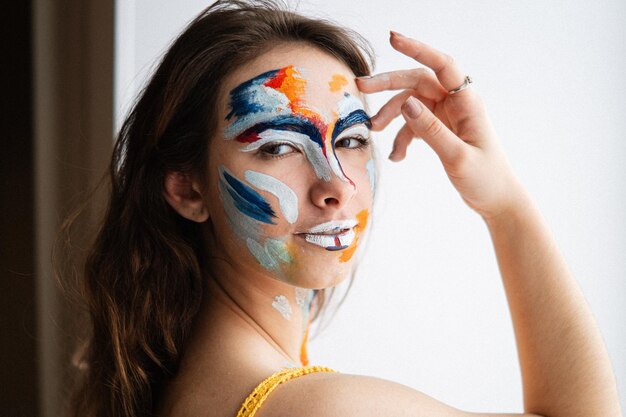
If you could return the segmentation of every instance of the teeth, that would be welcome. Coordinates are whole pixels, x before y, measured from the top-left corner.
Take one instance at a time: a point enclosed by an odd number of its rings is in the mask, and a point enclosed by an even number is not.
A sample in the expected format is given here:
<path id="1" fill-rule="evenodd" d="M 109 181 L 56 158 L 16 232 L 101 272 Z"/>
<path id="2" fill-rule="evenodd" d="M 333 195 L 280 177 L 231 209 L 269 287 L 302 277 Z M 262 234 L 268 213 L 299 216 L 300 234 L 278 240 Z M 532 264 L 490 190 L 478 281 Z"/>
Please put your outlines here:
<path id="1" fill-rule="evenodd" d="M 351 228 L 347 230 L 340 233 L 334 234 L 313 234 L 309 233 L 304 235 L 306 241 L 310 243 L 324 248 L 328 250 L 343 248 L 351 245 L 355 237 L 355 231 Z M 338 243 L 336 240 L 337 237 Z"/>
<path id="2" fill-rule="evenodd" d="M 343 233 L 350 229 L 335 229 L 333 230 L 327 231 L 319 233 L 311 233 L 309 234 L 322 235 L 335 235 Z"/>

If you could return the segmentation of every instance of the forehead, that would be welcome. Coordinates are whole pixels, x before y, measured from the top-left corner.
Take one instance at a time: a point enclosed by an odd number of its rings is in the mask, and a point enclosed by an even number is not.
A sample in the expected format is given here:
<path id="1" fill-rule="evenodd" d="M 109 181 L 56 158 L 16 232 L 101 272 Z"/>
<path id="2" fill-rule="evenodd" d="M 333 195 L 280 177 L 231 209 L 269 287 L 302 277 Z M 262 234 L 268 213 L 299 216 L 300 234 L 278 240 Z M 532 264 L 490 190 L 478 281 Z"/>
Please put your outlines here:
<path id="1" fill-rule="evenodd" d="M 301 99 L 322 111 L 333 109 L 346 92 L 356 97 L 361 98 L 360 92 L 356 86 L 353 73 L 347 66 L 328 54 L 316 48 L 302 44 L 288 44 L 271 50 L 265 53 L 231 75 L 226 81 L 222 91 L 222 103 L 224 104 L 220 110 L 227 113 L 230 100 L 230 93 L 235 89 L 266 73 L 289 67 L 297 68 L 299 78 L 303 79 L 306 85 L 301 94 Z"/>

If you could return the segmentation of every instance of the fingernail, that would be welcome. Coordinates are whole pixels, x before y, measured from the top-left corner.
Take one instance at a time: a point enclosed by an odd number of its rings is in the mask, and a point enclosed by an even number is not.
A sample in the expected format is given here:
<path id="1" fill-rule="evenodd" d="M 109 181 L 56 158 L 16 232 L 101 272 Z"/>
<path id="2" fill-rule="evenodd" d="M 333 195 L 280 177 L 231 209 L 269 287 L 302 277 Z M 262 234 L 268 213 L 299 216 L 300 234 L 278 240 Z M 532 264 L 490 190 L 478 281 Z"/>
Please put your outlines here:
<path id="1" fill-rule="evenodd" d="M 416 119 L 420 115 L 422 111 L 422 107 L 418 100 L 412 96 L 405 101 L 402 107 L 402 109 L 406 114 L 409 118 Z"/>
<path id="2" fill-rule="evenodd" d="M 392 30 L 391 29 L 390 34 L 391 36 L 395 36 L 403 38 L 407 37 L 398 32 L 396 32 Z"/>
<path id="3" fill-rule="evenodd" d="M 358 80 L 368 80 L 374 77 L 371 75 L 364 75 L 366 76 L 360 76 L 355 78 Z"/>

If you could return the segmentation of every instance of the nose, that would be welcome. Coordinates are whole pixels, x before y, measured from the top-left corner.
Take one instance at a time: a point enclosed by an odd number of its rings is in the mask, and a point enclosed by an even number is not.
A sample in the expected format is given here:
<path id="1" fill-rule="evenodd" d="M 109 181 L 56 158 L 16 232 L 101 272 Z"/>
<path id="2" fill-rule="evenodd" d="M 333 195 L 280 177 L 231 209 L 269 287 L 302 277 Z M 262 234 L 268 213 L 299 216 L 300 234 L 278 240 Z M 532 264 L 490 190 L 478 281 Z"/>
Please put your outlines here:
<path id="1" fill-rule="evenodd" d="M 355 184 L 351 181 L 347 181 L 333 175 L 330 181 L 326 181 L 322 179 L 316 181 L 311 188 L 310 195 L 311 200 L 314 205 L 322 209 L 341 209 L 356 195 L 357 191 Z"/>

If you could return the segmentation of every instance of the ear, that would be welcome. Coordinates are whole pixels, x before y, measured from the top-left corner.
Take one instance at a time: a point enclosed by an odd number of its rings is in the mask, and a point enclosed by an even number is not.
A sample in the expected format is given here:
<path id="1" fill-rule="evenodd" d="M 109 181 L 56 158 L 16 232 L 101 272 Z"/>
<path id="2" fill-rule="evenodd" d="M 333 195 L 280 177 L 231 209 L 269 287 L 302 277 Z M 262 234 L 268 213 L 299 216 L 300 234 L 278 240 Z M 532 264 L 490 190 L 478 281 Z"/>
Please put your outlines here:
<path id="1" fill-rule="evenodd" d="M 206 221 L 209 217 L 209 212 L 202 198 L 199 184 L 188 174 L 171 171 L 166 173 L 164 183 L 164 197 L 170 206 L 183 217 L 189 220 L 200 223 Z"/>

